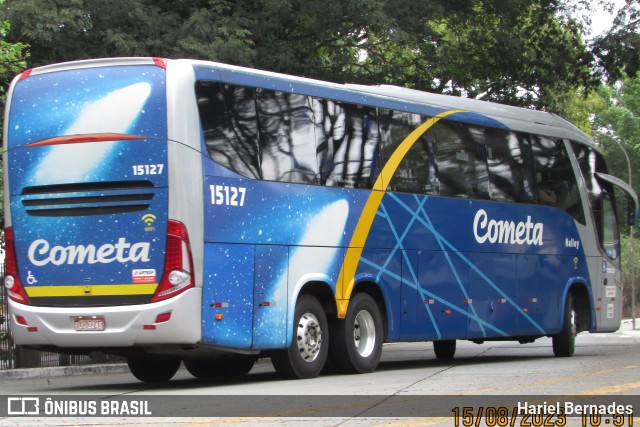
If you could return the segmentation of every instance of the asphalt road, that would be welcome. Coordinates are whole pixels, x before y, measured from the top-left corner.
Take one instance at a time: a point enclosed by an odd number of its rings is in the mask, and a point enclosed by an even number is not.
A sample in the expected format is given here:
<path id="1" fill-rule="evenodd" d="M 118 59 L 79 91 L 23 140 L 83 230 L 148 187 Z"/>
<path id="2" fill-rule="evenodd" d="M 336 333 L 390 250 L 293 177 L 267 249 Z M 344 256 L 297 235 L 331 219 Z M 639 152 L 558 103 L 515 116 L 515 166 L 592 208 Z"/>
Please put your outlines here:
<path id="1" fill-rule="evenodd" d="M 32 426 L 74 425 L 91 426 L 132 425 L 177 426 L 233 425 L 241 427 L 265 424 L 283 426 L 375 426 L 456 425 L 451 411 L 470 405 L 475 406 L 473 417 L 458 420 L 458 425 L 465 421 L 477 422 L 477 407 L 482 406 L 485 410 L 516 401 L 551 404 L 559 396 L 573 401 L 580 396 L 590 396 L 599 403 L 615 401 L 632 404 L 636 413 L 640 413 L 640 331 L 623 331 L 613 334 L 580 334 L 577 339 L 575 356 L 568 358 L 554 358 L 550 339 L 541 339 L 532 344 L 521 345 L 509 342 L 494 342 L 480 345 L 459 341 L 455 360 L 448 362 L 436 361 L 430 343 L 385 344 L 382 360 L 376 373 L 361 375 L 336 375 L 328 373 L 312 380 L 284 381 L 277 376 L 268 359 L 261 360 L 246 378 L 235 380 L 201 380 L 193 378 L 183 369 L 168 383 L 153 385 L 138 382 L 122 365 L 105 368 L 41 369 L 0 374 L 1 397 L 26 395 L 65 400 L 89 399 L 99 406 L 106 400 L 147 402 L 149 414 L 143 417 L 132 417 L 131 407 L 116 407 L 109 418 L 88 417 L 35 418 L 23 416 L 0 418 L 0 426 Z M 568 418 L 567 426 L 594 425 L 595 419 Z M 603 419 L 600 425 L 613 425 L 614 419 Z M 631 426 L 631 419 L 623 419 L 620 425 Z M 511 425 L 526 425 L 518 418 Z M 486 418 L 477 425 L 486 425 Z M 557 419 L 550 422 L 561 425 Z"/>

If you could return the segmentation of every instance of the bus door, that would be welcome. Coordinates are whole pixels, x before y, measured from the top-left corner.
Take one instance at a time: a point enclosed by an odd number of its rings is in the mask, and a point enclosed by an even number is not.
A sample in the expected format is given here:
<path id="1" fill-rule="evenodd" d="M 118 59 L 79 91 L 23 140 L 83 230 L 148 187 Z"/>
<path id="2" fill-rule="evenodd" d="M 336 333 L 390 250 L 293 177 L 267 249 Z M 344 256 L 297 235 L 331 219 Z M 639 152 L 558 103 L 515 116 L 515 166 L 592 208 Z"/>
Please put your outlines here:
<path id="1" fill-rule="evenodd" d="M 612 196 L 604 194 L 602 199 L 601 222 L 601 243 L 604 254 L 602 258 L 596 290 L 597 306 L 597 319 L 600 330 L 616 330 L 620 325 L 622 304 L 615 301 L 622 298 L 622 277 L 620 266 L 620 238 Z"/>
<path id="2" fill-rule="evenodd" d="M 602 194 L 600 212 L 595 212 L 597 222 L 599 227 L 598 234 L 604 255 L 601 261 L 601 267 L 598 274 L 598 280 L 595 290 L 597 302 L 597 313 L 598 331 L 613 331 L 619 328 L 622 312 L 622 287 L 623 282 L 622 278 L 620 254 L 620 239 L 613 193 L 611 183 L 624 192 L 632 203 L 632 212 L 630 225 L 635 225 L 638 220 L 639 205 L 637 196 L 632 188 L 620 179 L 604 173 L 595 173 L 602 186 L 610 190 Z"/>

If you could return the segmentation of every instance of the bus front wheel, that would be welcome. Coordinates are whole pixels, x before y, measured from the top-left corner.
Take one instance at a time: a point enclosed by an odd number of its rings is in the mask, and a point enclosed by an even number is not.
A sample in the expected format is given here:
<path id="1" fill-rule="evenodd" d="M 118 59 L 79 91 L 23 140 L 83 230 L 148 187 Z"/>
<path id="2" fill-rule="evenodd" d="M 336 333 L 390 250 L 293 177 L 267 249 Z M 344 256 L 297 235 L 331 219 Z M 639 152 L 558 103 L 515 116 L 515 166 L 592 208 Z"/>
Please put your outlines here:
<path id="1" fill-rule="evenodd" d="M 274 351 L 271 356 L 272 363 L 277 373 L 285 378 L 296 379 L 313 378 L 318 376 L 324 367 L 328 355 L 329 329 L 325 313 L 322 306 L 314 296 L 304 295 L 298 299 L 295 312 L 294 334 L 291 345 L 287 349 Z"/>
<path id="2" fill-rule="evenodd" d="M 373 372 L 379 363 L 382 351 L 383 331 L 382 321 L 379 309 L 376 303 L 370 295 L 361 293 L 354 296 L 351 301 L 345 319 L 341 321 L 336 321 L 334 330 L 332 332 L 332 340 L 330 348 L 331 360 L 336 370 L 346 373 L 364 373 Z"/>
<path id="3" fill-rule="evenodd" d="M 169 381 L 176 373 L 181 363 L 181 359 L 167 356 L 138 355 L 134 356 L 128 356 L 126 360 L 131 373 L 139 380 L 145 382 L 160 382 Z"/>
<path id="4" fill-rule="evenodd" d="M 563 329 L 557 334 L 552 337 L 552 343 L 554 355 L 557 357 L 569 357 L 573 355 L 575 348 L 575 339 L 578 330 L 577 317 L 577 313 L 574 306 L 572 294 L 568 294 L 566 299 L 564 313 Z"/>

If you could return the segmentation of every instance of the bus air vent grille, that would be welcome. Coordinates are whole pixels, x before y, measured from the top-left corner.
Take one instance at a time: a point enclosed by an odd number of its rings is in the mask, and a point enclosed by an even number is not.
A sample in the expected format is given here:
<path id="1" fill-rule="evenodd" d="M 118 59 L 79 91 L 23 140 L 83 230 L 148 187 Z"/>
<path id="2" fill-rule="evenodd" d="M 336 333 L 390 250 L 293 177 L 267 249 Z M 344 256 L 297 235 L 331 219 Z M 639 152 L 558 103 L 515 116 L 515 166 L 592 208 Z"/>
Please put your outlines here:
<path id="1" fill-rule="evenodd" d="M 115 182 L 96 182 L 88 183 L 48 185 L 25 187 L 21 194 L 22 205 L 26 208 L 26 212 L 32 216 L 54 217 L 103 215 L 142 211 L 148 208 L 154 196 L 154 185 L 149 181 L 117 181 Z"/>

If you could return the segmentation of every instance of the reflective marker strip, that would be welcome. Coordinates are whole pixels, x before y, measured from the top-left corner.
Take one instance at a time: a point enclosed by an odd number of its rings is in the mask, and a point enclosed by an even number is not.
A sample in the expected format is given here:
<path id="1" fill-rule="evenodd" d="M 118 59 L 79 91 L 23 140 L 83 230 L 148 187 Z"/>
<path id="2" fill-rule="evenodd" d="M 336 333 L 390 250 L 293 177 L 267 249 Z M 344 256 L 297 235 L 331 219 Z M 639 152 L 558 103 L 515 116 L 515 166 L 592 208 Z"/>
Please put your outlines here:
<path id="1" fill-rule="evenodd" d="M 150 295 L 154 294 L 158 284 L 155 283 L 151 284 L 128 284 L 106 285 L 98 285 L 52 286 L 38 286 L 24 287 L 28 297 L 69 297 L 92 296 L 108 296 L 131 295 Z"/>

